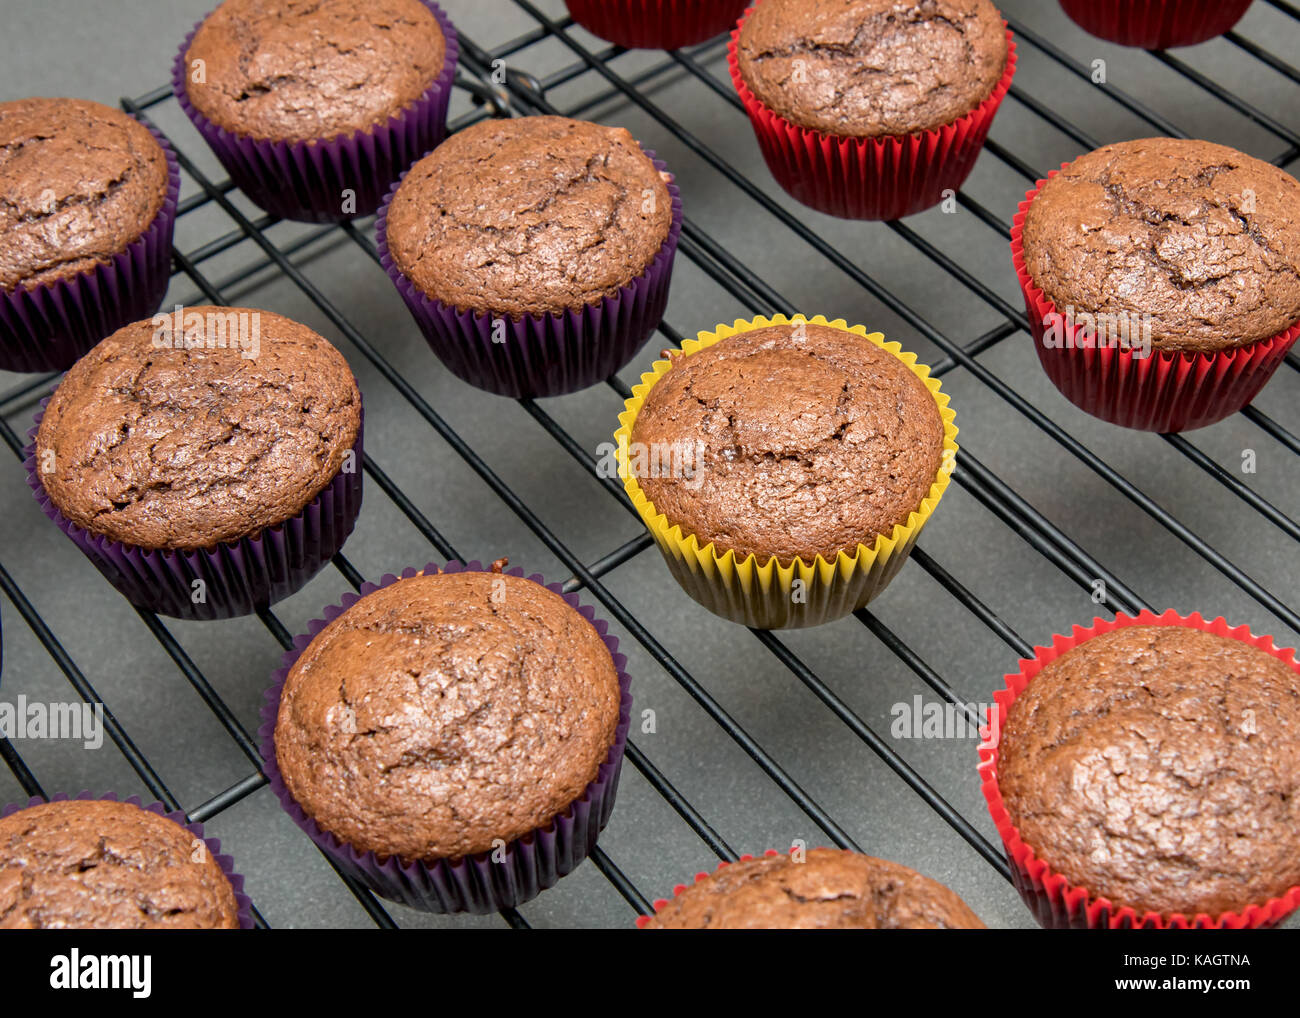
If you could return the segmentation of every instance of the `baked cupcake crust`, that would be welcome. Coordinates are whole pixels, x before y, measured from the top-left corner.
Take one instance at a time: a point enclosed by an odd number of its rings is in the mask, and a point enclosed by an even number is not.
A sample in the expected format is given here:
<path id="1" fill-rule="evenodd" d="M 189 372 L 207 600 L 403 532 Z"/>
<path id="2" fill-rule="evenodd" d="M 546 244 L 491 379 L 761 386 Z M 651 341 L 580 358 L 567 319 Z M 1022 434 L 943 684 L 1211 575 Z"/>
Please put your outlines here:
<path id="1" fill-rule="evenodd" d="M 0 289 L 31 288 L 85 272 L 121 253 L 149 227 L 165 203 L 169 181 L 166 154 L 147 128 L 124 113 L 92 101 L 64 98 L 30 98 L 0 103 L 0 246 Z"/>
<path id="2" fill-rule="evenodd" d="M 767 856 L 726 865 L 680 892 L 651 917 L 645 929 L 981 929 L 985 927 L 958 895 L 941 884 L 899 864 L 853 852 L 821 848 L 809 850 L 801 863 L 786 855 Z"/>
<path id="3" fill-rule="evenodd" d="M 296 142 L 367 131 L 410 105 L 430 87 L 443 70 L 447 44 L 437 20 L 421 0 L 225 0 L 199 25 L 186 54 L 186 92 L 194 107 L 216 125 L 231 132 L 261 140 Z M 203 81 L 194 81 L 195 61 L 202 61 Z"/>
<path id="4" fill-rule="evenodd" d="M 1277 167 L 1222 145 L 1196 140 L 1150 138 L 1108 145 L 1077 158 L 1043 186 L 1026 211 L 1023 236 L 1024 263 L 1033 281 L 1059 309 L 1146 316 L 1154 348 L 1173 351 L 1214 352 L 1272 337 L 1300 320 L 1300 182 Z"/>
<path id="5" fill-rule="evenodd" d="M 926 0 L 917 4 L 892 0 L 761 0 L 740 31 L 737 56 L 741 76 L 760 102 L 794 124 L 839 136 L 870 137 L 907 134 L 946 125 L 972 111 L 992 93 L 1005 69 L 1008 50 L 1005 25 L 990 0 Z"/>
<path id="6" fill-rule="evenodd" d="M 620 708 L 619 679 L 610 652 L 591 623 L 555 593 L 530 580 L 507 574 L 463 572 L 409 577 L 363 597 L 317 635 L 291 669 L 284 684 L 274 734 L 277 765 L 293 798 L 321 827 L 362 852 L 428 862 L 480 853 L 542 827 L 577 799 L 596 777 L 614 742 Z"/>
<path id="7" fill-rule="evenodd" d="M 228 322 L 226 347 L 159 348 L 159 319 L 175 322 L 174 312 L 128 325 L 96 345 L 69 370 L 47 406 L 35 439 L 39 477 L 53 503 L 68 519 L 91 532 L 133 545 L 154 549 L 204 548 L 243 537 L 296 516 L 335 477 L 356 440 L 361 418 L 360 395 L 350 369 L 339 351 L 308 327 L 271 312 L 254 309 L 201 306 L 184 309 L 205 322 Z M 244 337 L 251 339 L 255 320 L 258 338 L 246 351 L 230 341 L 241 320 L 249 323 Z"/>
<path id="8" fill-rule="evenodd" d="M 0 929 L 235 929 L 239 927 L 237 902 L 230 882 L 201 839 L 168 818 L 128 803 L 102 800 L 62 800 L 22 809 L 0 820 Z"/>
<path id="9" fill-rule="evenodd" d="M 396 266 L 422 293 L 458 309 L 514 316 L 578 309 L 610 296 L 644 272 L 668 238 L 673 212 L 665 179 L 627 130 L 553 116 L 483 121 L 455 134 L 411 168 L 393 198 L 387 216 L 387 243 Z"/>
<path id="10" fill-rule="evenodd" d="M 1253 646 L 1184 626 L 1127 626 L 1087 640 L 1046 665 L 1011 705 L 1001 734 L 997 777 L 1004 804 L 1023 841 L 1051 868 L 1094 896 L 1143 912 L 1215 915 L 1265 901 L 1300 883 L 1300 676 L 1284 662 Z"/>
<path id="11" fill-rule="evenodd" d="M 713 542 L 721 555 L 731 549 L 740 560 L 754 553 L 762 563 L 774 556 L 787 565 L 796 557 L 810 563 L 819 554 L 828 561 L 890 532 L 917 510 L 936 480 L 943 455 L 943 424 L 933 395 L 907 365 L 866 338 L 840 329 L 806 323 L 763 327 L 730 336 L 693 354 L 675 356 L 673 366 L 652 386 L 632 426 L 632 449 L 653 451 L 663 463 L 665 450 L 678 450 L 690 470 L 643 471 L 637 482 L 658 511 L 704 545 Z"/>

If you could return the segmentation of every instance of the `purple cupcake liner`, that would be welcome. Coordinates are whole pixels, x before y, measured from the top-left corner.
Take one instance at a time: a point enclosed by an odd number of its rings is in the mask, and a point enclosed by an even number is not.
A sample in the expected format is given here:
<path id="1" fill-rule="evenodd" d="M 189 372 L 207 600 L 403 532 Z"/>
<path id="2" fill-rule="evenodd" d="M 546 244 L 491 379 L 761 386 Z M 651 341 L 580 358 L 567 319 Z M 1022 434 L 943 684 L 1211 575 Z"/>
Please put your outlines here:
<path id="1" fill-rule="evenodd" d="M 163 615 L 190 620 L 216 620 L 251 614 L 298 591 L 342 548 L 360 512 L 363 492 L 363 413 L 353 450 L 352 472 L 340 471 L 297 516 L 239 540 L 196 550 L 153 550 L 127 544 L 90 532 L 63 516 L 41 483 L 35 455 L 35 440 L 49 397 L 41 402 L 23 455 L 27 481 L 46 516 L 65 533 L 115 588 L 135 606 Z M 195 582 L 203 583 L 204 601 L 194 603 Z"/>
<path id="2" fill-rule="evenodd" d="M 254 929 L 251 899 L 244 892 L 244 877 L 234 871 L 234 860 L 230 855 L 222 854 L 220 839 L 205 836 L 203 825 L 197 822 L 189 822 L 184 813 L 179 811 L 168 811 L 163 804 L 156 802 L 144 804 L 139 796 L 130 796 L 121 800 L 116 793 L 107 793 L 97 796 L 86 790 L 73 797 L 65 793 L 56 793 L 48 800 L 38 797 L 32 797 L 25 803 L 11 803 L 0 809 L 1 819 L 21 810 L 50 802 L 77 800 L 122 802 L 136 806 L 171 820 L 203 841 L 209 854 L 216 861 L 232 887 L 236 902 L 238 923 L 241 930 Z"/>
<path id="3" fill-rule="evenodd" d="M 163 204 L 144 232 L 111 259 L 74 275 L 30 288 L 21 286 L 0 293 L 0 370 L 20 372 L 64 371 L 98 342 L 126 324 L 150 317 L 160 307 L 170 282 L 172 242 L 180 183 L 179 165 L 173 149 L 163 136 L 150 127 L 150 132 L 164 151 L 168 168 L 168 184 Z"/>
<path id="4" fill-rule="evenodd" d="M 376 221 L 377 244 L 382 266 L 398 290 L 433 351 L 449 370 L 466 382 L 491 393 L 515 398 L 556 396 L 575 392 L 605 380 L 632 360 L 657 327 L 666 309 L 673 263 L 682 224 L 682 206 L 679 188 L 671 181 L 667 184 L 672 204 L 672 219 L 666 240 L 642 274 L 602 301 L 558 314 L 527 315 L 519 319 L 459 309 L 423 294 L 398 268 L 390 255 L 386 235 L 387 214 L 393 197 L 406 174 L 405 170 L 386 196 Z M 642 149 L 661 173 L 667 168 L 651 150 Z M 505 322 L 506 334 L 494 338 L 495 321 Z"/>
<path id="5" fill-rule="evenodd" d="M 625 669 L 626 657 L 618 652 L 618 639 L 608 633 L 608 623 L 596 617 L 593 609 L 536 574 L 527 578 L 558 594 L 594 626 L 611 653 L 618 675 L 621 708 L 614 741 L 596 776 L 579 797 L 549 823 L 505 845 L 503 862 L 493 863 L 489 853 L 433 863 L 406 863 L 395 857 L 380 858 L 373 852 L 362 852 L 322 828 L 295 802 L 279 771 L 275 751 L 274 734 L 282 688 L 291 668 L 313 639 L 326 625 L 368 594 L 419 572 L 410 566 L 399 575 L 387 574 L 377 583 L 364 583 L 359 593 L 348 593 L 309 624 L 307 633 L 296 636 L 266 694 L 258 733 L 266 778 L 288 815 L 341 869 L 381 896 L 427 912 L 484 914 L 528 902 L 576 868 L 589 855 L 612 813 L 631 720 L 630 678 Z M 491 569 L 474 560 L 466 564 L 450 561 L 441 572 L 486 572 Z M 525 576 L 521 567 L 505 570 L 510 575 Z M 430 562 L 422 571 L 433 572 L 440 568 Z"/>
<path id="6" fill-rule="evenodd" d="M 202 20 L 188 33 L 173 62 L 172 90 L 181 107 L 240 190 L 265 211 L 282 219 L 327 223 L 348 221 L 374 213 L 398 174 L 445 138 L 448 109 L 459 51 L 458 35 L 448 17 L 433 0 L 421 0 L 436 18 L 444 37 L 446 54 L 442 72 L 421 96 L 380 125 L 327 140 L 292 142 L 260 140 L 230 132 L 213 123 L 194 107 L 187 96 L 185 56 Z M 343 194 L 348 189 L 355 195 L 355 212 L 342 212 Z"/>

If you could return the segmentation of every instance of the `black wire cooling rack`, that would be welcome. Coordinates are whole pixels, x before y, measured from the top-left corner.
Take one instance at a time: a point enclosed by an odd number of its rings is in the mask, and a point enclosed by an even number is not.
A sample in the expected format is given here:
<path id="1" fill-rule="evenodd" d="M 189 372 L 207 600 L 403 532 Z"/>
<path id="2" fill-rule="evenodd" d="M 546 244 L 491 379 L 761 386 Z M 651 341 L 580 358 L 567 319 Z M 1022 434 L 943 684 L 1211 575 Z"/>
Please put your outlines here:
<path id="1" fill-rule="evenodd" d="M 690 130 L 651 97 L 656 86 L 671 77 L 732 108 L 721 115 L 745 118 L 721 59 L 726 39 L 656 56 L 650 64 L 625 73 L 626 50 L 597 46 L 568 19 L 550 18 L 528 0 L 512 2 L 536 27 L 490 50 L 463 34 L 456 89 L 473 102 L 451 127 L 453 131 L 486 117 L 554 113 L 581 117 L 615 102 L 634 110 L 780 227 L 773 244 L 796 240 L 821 259 L 808 272 L 838 272 L 941 354 L 930 362 L 937 377 L 962 370 L 970 382 L 1083 467 L 1287 628 L 1300 632 L 1300 617 L 1289 594 L 1272 591 L 1019 390 L 979 356 L 1028 328 L 1024 312 L 908 221 L 883 227 L 930 265 L 942 285 L 961 289 L 998 321 L 972 340 L 958 343 L 759 181 L 762 164 L 743 165 Z M 266 270 L 280 273 L 325 317 L 396 398 L 404 402 L 570 573 L 565 589 L 582 592 L 712 720 L 715 737 L 733 742 L 828 844 L 858 848 L 850 831 L 763 743 L 601 579 L 654 546 L 645 533 L 584 562 L 415 386 L 330 294 L 315 285 L 296 259 L 329 237 L 356 246 L 362 258 L 379 261 L 369 224 L 308 228 L 289 242 L 271 239 L 275 218 L 241 212 L 229 180 L 210 180 L 186 151 L 197 139 L 183 142 L 172 134 L 188 190 L 178 216 L 216 209 L 229 222 L 226 231 L 189 251 L 174 250 L 174 273 L 211 303 L 230 303 L 225 294 Z M 1151 607 L 1115 572 L 1027 500 L 964 441 L 954 483 L 1060 574 L 1086 591 L 1104 590 L 1095 607 L 1128 613 Z M 831 714 L 826 724 L 845 727 L 986 862 L 999 881 L 1010 877 L 1001 849 L 944 796 L 887 736 L 796 651 L 785 634 L 752 630 L 753 637 Z M 248 762 L 248 776 L 185 812 L 194 821 L 208 822 L 265 785 L 256 739 L 162 619 L 139 611 L 142 622 Z M 753 315 L 818 310 L 792 304 L 736 252 L 693 218 L 689 192 L 679 255 Z M 1225 106 L 1286 146 L 1274 161 L 1283 167 L 1300 156 L 1300 134 L 1177 55 L 1131 51 L 1132 61 L 1157 61 L 1183 79 L 1184 87 Z M 1257 514 L 1292 541 L 1300 541 L 1300 523 L 1187 437 L 1166 434 L 1167 449 L 1229 495 L 1238 514 Z M 719 860 L 734 860 L 738 852 L 652 759 L 634 727 L 626 762 Z M 920 547 L 911 560 L 1015 657 L 1031 655 L 1032 646 L 1007 619 Z M 933 693 L 977 723 L 977 707 L 872 609 L 838 625 L 861 625 Z M 92 704 L 104 699 L 12 575 L 0 564 L 0 588 L 79 697 Z M 608 493 L 608 511 L 636 514 L 617 479 L 603 475 L 594 452 L 541 404 L 523 399 L 521 409 Z M 443 560 L 462 555 L 382 466 L 383 448 L 364 462 L 372 499 L 386 498 Z M 0 395 L 0 437 L 19 459 L 26 440 L 22 422 L 58 380 L 43 374 Z M 600 846 L 590 859 L 630 908 L 628 921 L 689 874 L 662 869 L 653 885 L 634 882 Z M 1094 68 L 1017 18 L 1009 19 L 1022 57 L 1048 64 L 1056 74 L 1092 83 Z M 172 809 L 185 809 L 107 704 L 106 732 L 150 794 Z M 1101 142 L 1019 82 L 1006 99 L 1086 150 Z M 1190 132 L 1118 85 L 1102 84 L 1104 99 L 1159 134 L 1184 137 Z M 1253 67 L 1300 85 L 1300 68 L 1233 31 L 1225 39 Z M 985 156 L 1027 189 L 1046 170 L 991 139 Z M 957 203 L 997 238 L 1008 240 L 1013 207 L 991 208 L 962 191 Z M 1289 453 L 1300 453 L 1300 437 L 1257 407 L 1247 407 L 1243 419 Z M 14 743 L 0 739 L 0 755 L 26 794 L 46 793 Z M 378 927 L 397 926 L 388 907 L 342 873 L 338 876 Z M 166 85 L 120 104 L 155 127 L 156 108 L 175 101 Z M 536 46 L 561 47 L 563 66 L 541 78 L 525 69 Z M 214 281 L 204 265 L 241 245 L 253 253 L 238 270 Z M 271 609 L 259 613 L 270 640 L 288 649 L 292 633 Z M 550 97 L 580 79 L 592 82 L 582 100 L 557 107 Z M 1285 0 L 1265 0 L 1298 33 L 1300 9 Z M 343 553 L 332 564 L 355 590 L 364 578 Z M 695 331 L 664 322 L 658 331 L 674 347 Z M 515 929 L 529 926 L 518 910 L 505 910 L 502 918 Z M 625 382 L 611 377 L 606 384 L 621 400 L 630 394 Z M 1282 371 L 1300 371 L 1300 358 L 1291 352 Z M 20 483 L 21 471 L 10 464 L 9 484 Z"/>

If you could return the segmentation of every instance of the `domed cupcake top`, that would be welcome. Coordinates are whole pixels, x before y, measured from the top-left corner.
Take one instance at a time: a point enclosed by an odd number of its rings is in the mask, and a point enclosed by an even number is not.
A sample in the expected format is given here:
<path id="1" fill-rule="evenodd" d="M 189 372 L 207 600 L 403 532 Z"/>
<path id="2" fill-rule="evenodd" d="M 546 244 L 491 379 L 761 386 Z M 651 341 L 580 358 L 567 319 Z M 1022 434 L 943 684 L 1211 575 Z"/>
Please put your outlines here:
<path id="1" fill-rule="evenodd" d="M 797 557 L 809 563 L 819 554 L 828 561 L 890 532 L 917 510 L 935 482 L 942 461 L 944 428 L 934 396 L 904 363 L 863 336 L 827 326 L 797 323 L 762 327 L 730 336 L 693 354 L 676 356 L 672 366 L 649 391 L 632 427 L 631 446 L 645 464 L 668 463 L 671 468 L 634 470 L 640 487 L 659 513 L 705 544 L 765 562 L 774 555 L 785 565 Z"/>
<path id="2" fill-rule="evenodd" d="M 809 850 L 800 860 L 788 855 L 771 855 L 722 866 L 708 877 L 685 888 L 656 912 L 644 928 L 651 929 L 980 929 L 984 926 L 955 892 L 905 866 L 849 851 L 820 848 Z"/>
<path id="3" fill-rule="evenodd" d="M 292 798 L 323 828 L 362 852 L 426 861 L 476 854 L 544 826 L 583 794 L 613 746 L 620 708 L 618 676 L 610 652 L 593 625 L 561 597 L 531 580 L 508 574 L 462 572 L 408 577 L 366 595 L 318 633 L 293 666 L 284 683 L 274 735 L 277 764 Z"/>
<path id="4" fill-rule="evenodd" d="M 21 809 L 0 820 L 0 929 L 158 929 L 239 928 L 237 902 L 229 880 L 203 842 L 174 821 L 129 803 L 103 800 L 61 800 Z"/>
<path id="5" fill-rule="evenodd" d="M 0 238 L 0 290 L 38 286 L 85 271 L 111 259 L 139 237 L 159 213 L 166 198 L 169 172 L 165 152 L 146 127 L 124 113 L 92 101 L 62 98 L 29 98 L 0 103 Z"/>
<path id="6" fill-rule="evenodd" d="M 760 0 L 741 30 L 737 53 L 738 65 L 744 81 L 763 104 L 796 125 L 842 136 L 869 137 L 904 134 L 943 126 L 972 111 L 992 93 L 1004 71 L 1008 52 L 1005 26 L 990 0 L 927 0 L 918 4 L 893 0 Z"/>
<path id="7" fill-rule="evenodd" d="M 460 131 L 411 168 L 393 198 L 387 217 L 387 242 L 396 266 L 420 291 L 450 306 L 516 317 L 583 307 L 612 295 L 646 269 L 668 237 L 674 212 L 665 179 L 626 130 L 553 116 L 484 121 Z"/>
<path id="8" fill-rule="evenodd" d="M 92 532 L 132 545 L 159 549 L 208 547 L 254 533 L 297 515 L 341 469 L 360 428 L 361 397 L 344 357 L 307 325 L 258 309 L 196 306 L 128 325 L 99 343 L 71 368 L 48 403 L 38 430 L 35 452 L 40 479 L 55 506 L 71 521 Z"/>
<path id="9" fill-rule="evenodd" d="M 1010 706 L 1000 737 L 997 780 L 1005 806 L 1023 841 L 1051 868 L 1091 894 L 1143 912 L 1219 914 L 1263 902 L 1300 883 L 1300 675 L 1283 661 L 1252 645 L 1189 627 L 1134 625 L 1090 638 L 1044 666 Z"/>
<path id="10" fill-rule="evenodd" d="M 1026 211 L 1023 236 L 1025 265 L 1033 281 L 1060 311 L 1125 314 L 1149 326 L 1152 345 L 1158 349 L 1209 352 L 1269 338 L 1300 320 L 1300 182 L 1277 167 L 1224 146 L 1194 139 L 1150 138 L 1111 144 L 1077 158 L 1043 186 Z"/>
<path id="11" fill-rule="evenodd" d="M 447 46 L 437 19 L 421 0 L 224 0 L 198 27 L 186 54 L 186 93 L 194 107 L 216 125 L 238 135 L 277 141 L 321 140 L 372 128 L 419 98 L 442 73 Z"/>

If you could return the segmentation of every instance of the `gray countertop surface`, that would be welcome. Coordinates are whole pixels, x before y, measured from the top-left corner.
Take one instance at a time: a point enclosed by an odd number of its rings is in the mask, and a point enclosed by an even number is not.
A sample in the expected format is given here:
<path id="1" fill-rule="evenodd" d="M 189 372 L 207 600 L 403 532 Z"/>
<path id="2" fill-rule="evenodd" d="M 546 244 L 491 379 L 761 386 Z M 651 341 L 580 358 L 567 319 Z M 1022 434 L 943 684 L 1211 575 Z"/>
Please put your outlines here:
<path id="1" fill-rule="evenodd" d="M 998 475 L 1029 507 L 1016 512 L 1054 525 L 1153 606 L 1225 616 L 1295 646 L 1298 634 L 1223 570 L 1237 568 L 1292 610 L 1300 593 L 1300 545 L 1164 437 L 1115 428 L 1075 410 L 1047 381 L 1023 331 L 980 354 L 983 366 L 1116 472 L 1109 481 L 963 367 L 945 374 L 965 451 Z M 991 927 L 1033 925 L 1012 887 L 754 635 L 695 607 L 650 548 L 605 575 L 604 585 L 862 850 L 905 863 L 953 887 Z M 253 767 L 135 613 L 38 509 L 9 450 L 0 472 L 0 564 L 180 802 L 191 809 L 251 774 Z M 964 699 L 987 703 L 1018 655 L 915 561 L 870 608 L 877 630 L 855 619 L 779 636 L 842 706 L 870 728 L 985 837 L 997 842 L 977 781 L 974 739 L 895 739 L 893 705 L 939 698 L 887 641 L 892 633 Z M 383 272 L 338 230 L 294 255 L 294 262 L 581 561 L 590 563 L 638 535 L 641 525 L 517 403 L 478 392 L 454 378 L 434 359 Z M 287 278 L 264 268 L 224 292 L 229 301 L 276 310 L 313 326 L 344 350 L 366 394 L 366 449 L 465 558 L 510 560 L 558 580 L 571 572 Z M 76 95 L 113 103 L 164 84 L 178 41 L 209 6 L 208 0 L 118 0 L 114 4 L 5 0 L 0 96 Z M 641 107 L 603 98 L 582 115 L 626 126 L 677 173 L 688 219 L 800 309 L 877 328 L 932 363 L 943 355 L 924 335 L 796 236 Z M 654 710 L 655 731 L 633 730 L 633 742 L 739 853 L 830 840 L 635 638 L 615 624 L 632 673 L 636 716 Z M 1004 321 L 999 311 L 945 272 L 887 224 L 836 221 L 800 207 L 767 174 L 745 116 L 679 67 L 645 85 L 651 100 L 953 342 L 967 343 Z M 952 485 L 919 546 L 1032 645 L 1096 615 L 1090 587 L 1065 573 L 962 486 Z M 370 920 L 265 787 L 218 814 L 209 825 L 246 876 L 248 891 L 272 927 L 369 927 Z M 1148 55 L 1090 38 L 1045 0 L 1004 0 L 1003 10 L 1086 66 L 1103 59 L 1108 80 L 1187 132 L 1274 160 L 1291 144 Z M 718 859 L 633 766 L 625 766 L 618 805 L 600 846 L 646 898 L 659 897 Z M 245 727 L 256 730 L 263 693 L 282 652 L 257 617 L 203 624 L 166 621 L 166 626 Z M 1300 516 L 1300 477 L 1293 452 L 1240 415 L 1185 437 L 1190 446 L 1292 519 Z M 1016 86 L 1099 143 L 1157 133 L 1132 112 L 1022 39 Z M 905 223 L 1005 302 L 1021 306 L 1005 238 L 963 206 L 954 215 L 931 209 Z M 1300 131 L 1300 86 L 1223 39 L 1175 55 L 1294 132 Z M 15 744 L 47 791 L 142 793 L 143 784 L 118 750 L 44 741 Z M 364 511 L 345 554 L 366 577 L 425 563 L 437 554 L 381 490 L 369 483 Z M 534 927 L 630 926 L 636 913 L 591 862 L 519 910 Z M 65 675 L 10 598 L 0 597 L 5 656 L 0 698 L 57 701 L 73 697 Z M 991 139 L 1041 173 L 1087 148 L 1013 95 L 998 112 Z M 679 255 L 667 323 L 685 335 L 751 313 L 689 257 Z M 591 454 L 611 436 L 622 402 L 601 386 L 541 405 Z M 450 17 L 479 46 L 495 47 L 537 24 L 509 0 L 445 0 Z M 964 190 L 1006 222 L 1031 182 L 986 150 Z M 1300 67 L 1300 23 L 1258 0 L 1238 30 L 1291 65 Z M 349 588 L 339 571 L 329 567 L 273 612 L 295 634 Z M 1285 365 L 1255 404 L 1293 434 L 1300 433 L 1300 373 Z M 171 98 L 149 113 L 213 180 L 225 175 Z M 211 203 L 180 218 L 175 243 L 186 252 L 234 228 Z M 511 56 L 510 65 L 543 76 L 574 61 L 562 44 L 548 39 Z M 1118 489 L 1131 484 L 1223 558 L 1206 558 Z M 502 927 L 501 917 L 436 917 L 393 906 L 392 915 L 405 927 Z M 602 91 L 603 81 L 589 72 L 550 89 L 547 98 L 565 111 Z M 201 266 L 218 283 L 261 257 L 247 240 Z M 611 66 L 628 79 L 664 60 L 661 53 L 625 53 Z M 31 399 L 0 403 L 7 424 L 24 435 L 34 410 Z M 633 381 L 666 342 L 657 335 L 621 377 Z M 198 296 L 194 283 L 177 275 L 166 305 Z M 722 46 L 700 60 L 729 89 Z M 0 767 L 0 803 L 23 798 L 16 780 Z M 283 247 L 308 228 L 277 223 L 268 236 Z M 471 109 L 467 92 L 456 90 L 453 118 Z M 571 36 L 598 51 L 604 46 L 576 28 Z M 0 375 L 0 394 L 25 380 Z"/>

